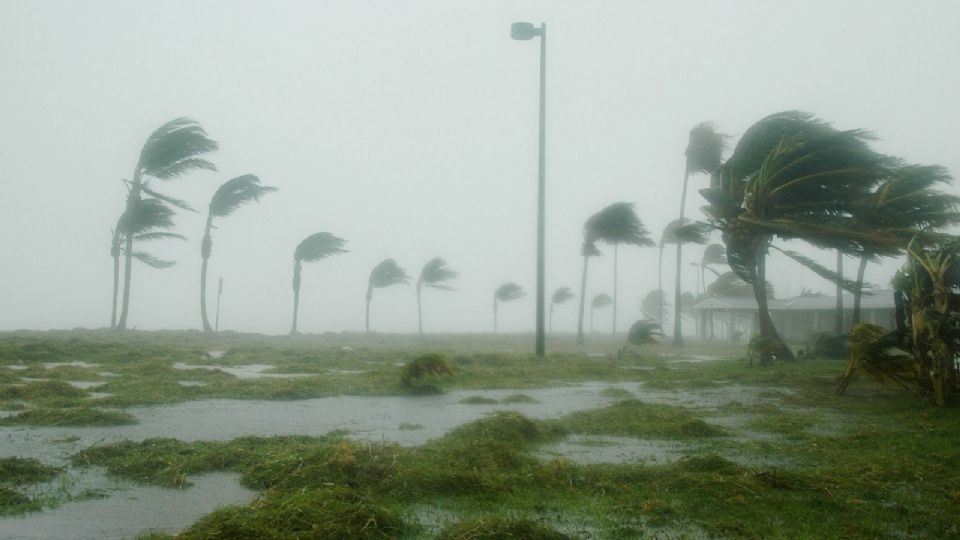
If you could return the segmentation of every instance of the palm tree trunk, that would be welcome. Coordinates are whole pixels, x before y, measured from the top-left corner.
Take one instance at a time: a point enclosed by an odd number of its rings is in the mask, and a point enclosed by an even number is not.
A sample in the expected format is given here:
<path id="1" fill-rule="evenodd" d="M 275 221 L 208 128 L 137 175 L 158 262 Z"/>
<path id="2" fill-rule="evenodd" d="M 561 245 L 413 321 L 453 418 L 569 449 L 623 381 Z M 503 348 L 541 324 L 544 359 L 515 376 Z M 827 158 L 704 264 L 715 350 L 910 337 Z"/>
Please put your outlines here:
<path id="1" fill-rule="evenodd" d="M 552 335 L 553 332 L 552 321 L 553 320 L 554 306 L 553 302 L 551 302 L 549 312 L 549 331 Z"/>
<path id="2" fill-rule="evenodd" d="M 370 332 L 370 305 L 372 298 L 373 293 L 373 289 L 372 285 L 368 286 L 368 290 L 366 296 L 365 328 L 368 335 Z"/>
<path id="3" fill-rule="evenodd" d="M 202 259 L 200 283 L 200 303 L 203 331 L 206 333 L 212 333 L 213 329 L 209 324 L 207 312 L 206 291 L 208 262 L 212 248 L 212 241 L 210 233 L 212 226 L 212 214 L 208 214 L 205 231 L 201 246 L 201 255 Z"/>
<path id="4" fill-rule="evenodd" d="M 498 322 L 497 318 L 498 312 L 498 302 L 496 296 L 494 297 L 493 310 L 494 333 L 495 335 L 498 331 Z"/>
<path id="5" fill-rule="evenodd" d="M 111 249 L 111 255 L 113 259 L 113 286 L 111 318 L 111 329 L 116 328 L 117 322 L 117 302 L 119 294 L 120 264 L 120 233 L 118 229 L 114 234 L 113 243 Z"/>
<path id="6" fill-rule="evenodd" d="M 293 310 L 293 320 L 290 334 L 292 335 L 297 333 L 299 298 L 301 279 L 301 264 L 295 260 L 294 265 L 293 288 L 294 297 Z"/>
<path id="7" fill-rule="evenodd" d="M 861 256 L 861 257 L 858 269 L 856 285 L 854 293 L 852 321 L 852 326 L 855 326 L 860 323 L 861 315 L 861 303 L 863 283 L 865 271 L 868 261 L 865 254 Z"/>
<path id="8" fill-rule="evenodd" d="M 683 345 L 681 305 L 682 300 L 681 295 L 681 273 L 682 243 L 678 240 L 676 247 L 676 260 L 675 283 L 675 303 L 673 347 L 682 347 Z M 684 194 L 686 191 L 686 182 L 684 185 Z"/>
<path id="9" fill-rule="evenodd" d="M 618 244 L 614 244 L 614 268 L 613 291 L 613 299 L 612 306 L 613 310 L 612 327 L 612 335 L 616 337 L 617 308 L 617 299 L 618 277 Z"/>
<path id="10" fill-rule="evenodd" d="M 664 243 L 662 240 L 659 247 L 658 268 L 658 321 L 662 330 L 664 322 L 663 295 L 664 296 L 662 284 L 662 263 Z"/>
<path id="11" fill-rule="evenodd" d="M 129 313 L 130 288 L 132 268 L 133 248 L 133 235 L 130 230 L 124 231 L 125 240 L 124 267 L 124 282 L 121 315 L 116 327 L 119 330 L 125 330 Z M 140 182 L 140 176 L 136 175 L 131 185 L 130 192 L 128 196 L 126 210 L 132 213 L 141 199 Z"/>
<path id="12" fill-rule="evenodd" d="M 417 300 L 418 322 L 418 332 L 421 338 L 423 334 L 422 327 L 422 322 L 421 299 L 421 288 L 422 282 L 418 279 L 416 290 Z"/>
<path id="13" fill-rule="evenodd" d="M 843 256 L 841 251 L 837 249 L 837 269 L 838 281 L 836 285 L 836 303 L 835 326 L 835 333 L 839 335 L 843 333 L 844 328 L 843 319 L 844 321 L 843 304 L 843 289 L 842 285 L 843 273 Z"/>
<path id="14" fill-rule="evenodd" d="M 585 345 L 583 328 L 584 324 L 585 296 L 586 284 L 587 280 L 588 262 L 589 257 L 585 255 L 582 272 L 579 311 L 578 323 L 577 340 L 577 345 Z"/>
<path id="15" fill-rule="evenodd" d="M 595 309 L 591 304 L 590 319 L 590 328 L 591 334 L 595 332 L 594 327 L 594 315 Z"/>
<path id="16" fill-rule="evenodd" d="M 769 313 L 765 272 L 765 253 L 757 253 L 756 258 L 757 269 L 756 280 L 753 286 L 755 296 L 758 306 L 758 323 L 761 336 L 767 344 L 771 353 L 781 360 L 795 360 L 794 356 L 783 340 L 776 328 Z"/>

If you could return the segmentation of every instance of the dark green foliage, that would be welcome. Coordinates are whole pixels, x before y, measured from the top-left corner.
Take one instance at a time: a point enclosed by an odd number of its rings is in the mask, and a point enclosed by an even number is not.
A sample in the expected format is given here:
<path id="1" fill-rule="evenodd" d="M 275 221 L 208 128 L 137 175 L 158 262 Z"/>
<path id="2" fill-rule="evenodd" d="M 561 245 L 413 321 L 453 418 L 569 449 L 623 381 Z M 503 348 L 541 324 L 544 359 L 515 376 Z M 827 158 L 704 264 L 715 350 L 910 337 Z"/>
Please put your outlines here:
<path id="1" fill-rule="evenodd" d="M 345 243 L 344 240 L 328 232 L 319 232 L 311 235 L 304 239 L 297 247 L 294 254 L 295 263 L 308 262 L 313 262 L 331 256 L 347 252 L 343 247 Z"/>
<path id="2" fill-rule="evenodd" d="M 459 273 L 448 267 L 443 258 L 437 257 L 427 262 L 422 269 L 418 283 L 428 287 L 443 290 L 453 290 L 452 288 L 443 284 L 443 282 L 457 278 Z"/>
<path id="3" fill-rule="evenodd" d="M 160 180 L 169 180 L 198 169 L 217 170 L 213 164 L 199 157 L 218 148 L 218 144 L 209 138 L 201 126 L 191 119 L 182 117 L 166 123 L 152 133 L 142 148 L 136 170 L 137 179 L 142 176 L 156 178 Z"/>
<path id="4" fill-rule="evenodd" d="M 227 216 L 244 204 L 257 201 L 265 194 L 276 191 L 276 187 L 261 185 L 258 176 L 247 174 L 230 180 L 221 185 L 214 194 L 209 205 L 210 215 L 217 217 L 223 217 Z"/>
<path id="5" fill-rule="evenodd" d="M 385 259 L 375 266 L 371 272 L 369 278 L 369 285 L 370 289 L 388 287 L 394 285 L 408 282 L 410 278 L 394 259 Z"/>
<path id="6" fill-rule="evenodd" d="M 627 333 L 627 344 L 636 345 L 648 345 L 657 343 L 657 337 L 661 337 L 660 325 L 656 321 L 649 319 L 636 321 L 632 324 Z"/>
<path id="7" fill-rule="evenodd" d="M 591 301 L 591 306 L 593 309 L 604 308 L 611 305 L 613 301 L 612 297 L 608 294 L 604 293 L 600 293 L 595 295 Z"/>
<path id="8" fill-rule="evenodd" d="M 495 290 L 495 299 L 500 302 L 512 301 L 522 297 L 526 294 L 521 287 L 515 283 L 509 282 L 502 285 Z"/>
<path id="9" fill-rule="evenodd" d="M 712 173 L 720 166 L 723 152 L 726 146 L 727 135 L 717 132 L 714 124 L 710 122 L 701 122 L 690 130 L 688 145 L 685 151 L 687 173 Z"/>
<path id="10" fill-rule="evenodd" d="M 653 241 L 649 239 L 649 234 L 636 213 L 632 203 L 618 202 L 606 207 L 590 217 L 585 224 L 585 238 L 591 244 L 600 241 L 610 244 L 630 244 L 640 246 L 654 246 Z"/>
<path id="11" fill-rule="evenodd" d="M 554 293 L 551 298 L 551 304 L 562 304 L 576 297 L 575 296 L 572 291 L 570 287 L 559 287 Z"/>
<path id="12" fill-rule="evenodd" d="M 851 335 L 843 334 L 838 335 L 833 333 L 820 333 L 813 336 L 813 344 L 810 352 L 818 357 L 836 359 L 844 359 L 848 358 L 851 350 Z"/>
<path id="13" fill-rule="evenodd" d="M 501 516 L 490 516 L 461 522 L 446 528 L 435 538 L 438 540 L 562 540 L 567 540 L 571 537 L 529 519 L 523 519 Z"/>
<path id="14" fill-rule="evenodd" d="M 16 490 L 4 486 L 0 486 L 0 516 L 21 513 L 25 511 L 38 510 L 40 506 L 25 495 Z"/>
<path id="15" fill-rule="evenodd" d="M 46 465 L 34 458 L 8 457 L 10 458 L 0 458 L 0 484 L 17 486 L 45 481 L 50 479 L 62 472 L 62 469 Z"/>
<path id="16" fill-rule="evenodd" d="M 437 393 L 441 390 L 435 384 L 439 378 L 455 376 L 455 369 L 444 355 L 433 353 L 429 353 L 420 356 L 409 362 L 402 368 L 401 379 L 401 385 L 410 390 L 419 393 Z"/>

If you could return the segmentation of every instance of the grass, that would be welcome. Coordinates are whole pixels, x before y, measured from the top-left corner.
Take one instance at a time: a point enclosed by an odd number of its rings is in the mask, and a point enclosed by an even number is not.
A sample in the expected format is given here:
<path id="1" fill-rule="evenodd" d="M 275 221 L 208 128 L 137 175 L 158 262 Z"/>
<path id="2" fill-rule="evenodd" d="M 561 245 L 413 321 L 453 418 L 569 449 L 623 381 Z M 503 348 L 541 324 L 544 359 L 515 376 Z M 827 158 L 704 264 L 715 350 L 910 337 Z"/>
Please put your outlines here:
<path id="1" fill-rule="evenodd" d="M 182 538 L 434 538 L 585 537 L 616 538 L 660 537 L 761 538 L 960 538 L 956 517 L 960 511 L 960 406 L 939 409 L 860 378 L 843 397 L 832 393 L 843 362 L 814 360 L 749 369 L 741 360 L 666 364 L 652 348 L 627 359 L 587 357 L 564 345 L 544 361 L 506 348 L 527 349 L 529 344 L 515 337 L 401 339 L 395 336 L 306 336 L 260 339 L 247 336 L 164 334 L 7 335 L 0 340 L 0 364 L 28 365 L 27 370 L 0 370 L 0 389 L 23 388 L 19 376 L 72 380 L 105 380 L 114 405 L 173 402 L 214 397 L 289 399 L 327 395 L 404 395 L 400 366 L 431 350 L 444 352 L 457 372 L 444 380 L 444 389 L 472 390 L 547 387 L 583 381 L 630 383 L 636 392 L 604 391 L 618 403 L 549 420 L 535 420 L 505 411 L 465 425 L 417 447 L 357 442 L 337 433 L 322 437 L 241 437 L 224 442 L 160 439 L 95 446 L 74 455 L 73 466 L 100 465 L 110 474 L 141 483 L 186 488 L 192 476 L 212 471 L 232 471 L 262 496 L 253 505 L 221 509 L 197 522 Z M 681 442 L 685 457 L 667 464 L 630 463 L 580 464 L 564 459 L 540 460 L 537 449 L 571 435 L 628 437 Z M 173 370 L 174 362 L 229 365 L 273 364 L 278 372 L 313 374 L 306 378 L 240 380 L 223 373 Z M 706 390 L 722 397 L 718 405 L 685 407 L 635 400 L 651 387 L 682 398 Z M 101 367 L 45 370 L 41 362 L 66 359 L 97 362 Z M 43 397 L 15 397 L 10 401 L 62 403 L 87 398 L 58 396 L 56 390 Z M 706 420 L 733 415 L 746 422 L 722 429 Z M 181 387 L 176 381 L 188 379 L 209 383 L 204 387 Z M 221 359 L 208 359 L 205 350 L 228 350 Z M 761 388 L 748 399 L 739 395 L 744 387 Z M 592 352 L 612 352 L 614 343 L 605 342 Z M 329 369 L 366 370 L 355 374 L 331 374 Z M 751 431 L 765 431 L 768 436 L 754 439 Z M 121 376 L 98 378 L 104 370 Z"/>
<path id="2" fill-rule="evenodd" d="M 24 425 L 58 427 L 83 427 L 128 425 L 137 423 L 136 419 L 130 414 L 120 411 L 105 410 L 89 407 L 77 407 L 75 408 L 45 408 L 28 410 L 9 417 L 0 418 L 0 425 L 5 426 Z"/>
<path id="3" fill-rule="evenodd" d="M 13 457 L 9 458 L 0 458 L 0 516 L 16 514 L 39 509 L 42 505 L 17 489 L 21 487 L 49 480 L 60 474 L 62 469 L 46 465 L 33 458 L 26 458 Z"/>

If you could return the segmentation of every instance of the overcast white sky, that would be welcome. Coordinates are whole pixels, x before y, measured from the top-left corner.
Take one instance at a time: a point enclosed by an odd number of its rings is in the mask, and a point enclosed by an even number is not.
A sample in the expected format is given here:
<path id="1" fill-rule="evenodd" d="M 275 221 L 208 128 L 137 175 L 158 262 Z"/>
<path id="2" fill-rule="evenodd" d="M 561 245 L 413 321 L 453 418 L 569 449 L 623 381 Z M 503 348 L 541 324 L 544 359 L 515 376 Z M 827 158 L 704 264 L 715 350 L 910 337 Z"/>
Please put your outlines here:
<path id="1" fill-rule="evenodd" d="M 367 275 L 376 262 L 393 256 L 415 277 L 426 260 L 441 255 L 462 274 L 457 292 L 424 292 L 425 328 L 431 332 L 490 331 L 493 289 L 514 280 L 529 291 L 528 297 L 501 308 L 501 327 L 515 332 L 533 329 L 537 155 L 538 43 L 511 41 L 508 26 L 520 20 L 548 23 L 547 140 L 547 294 L 562 285 L 579 288 L 581 226 L 588 215 L 614 201 L 632 201 L 655 239 L 677 213 L 688 129 L 707 119 L 735 137 L 764 115 L 789 108 L 810 111 L 840 127 L 875 131 L 878 149 L 914 162 L 942 164 L 958 175 L 960 1 L 901 1 L 472 1 L 56 1 L 0 0 L 0 330 L 108 326 L 111 288 L 110 230 L 123 208 L 125 188 L 144 140 L 157 126 L 180 115 L 195 118 L 222 147 L 212 157 L 220 172 L 195 174 L 159 187 L 203 210 L 219 183 L 250 172 L 280 191 L 220 222 L 214 234 L 209 283 L 225 278 L 221 328 L 283 334 L 290 326 L 292 251 L 311 232 L 329 231 L 348 240 L 350 253 L 304 267 L 300 327 L 305 332 L 362 330 Z M 156 254 L 179 260 L 174 268 L 160 271 L 135 264 L 130 325 L 143 329 L 199 327 L 199 250 L 204 214 L 181 214 L 177 229 L 190 240 L 151 246 Z M 640 317 L 639 300 L 657 284 L 657 250 L 621 250 L 620 325 Z M 371 326 L 380 331 L 411 332 L 417 329 L 413 286 L 376 291 Z M 778 296 L 796 294 L 802 286 L 831 293 L 831 285 L 775 255 L 770 271 Z M 592 260 L 588 296 L 612 289 L 612 256 Z M 572 302 L 556 313 L 556 330 L 574 331 L 577 310 Z M 706 177 L 694 177 L 688 207 L 696 217 Z M 868 269 L 868 280 L 886 285 L 897 263 Z M 672 248 L 665 269 L 665 287 L 672 291 Z M 695 269 L 687 266 L 684 287 L 695 289 Z M 700 260 L 701 248 L 687 247 L 686 261 Z"/>

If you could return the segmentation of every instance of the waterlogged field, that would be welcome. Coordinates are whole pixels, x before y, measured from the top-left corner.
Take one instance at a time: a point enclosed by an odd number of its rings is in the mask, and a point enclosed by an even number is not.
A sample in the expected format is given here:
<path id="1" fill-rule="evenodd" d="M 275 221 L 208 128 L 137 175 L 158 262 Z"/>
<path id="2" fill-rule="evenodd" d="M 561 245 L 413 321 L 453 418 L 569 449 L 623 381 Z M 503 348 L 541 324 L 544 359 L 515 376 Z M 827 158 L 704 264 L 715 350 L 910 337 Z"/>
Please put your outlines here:
<path id="1" fill-rule="evenodd" d="M 530 336 L 454 336 L 426 337 L 339 335 L 280 337 L 179 333 L 75 332 L 0 334 L 0 538 L 413 538 L 960 538 L 960 409 L 936 409 L 896 390 L 859 378 L 842 398 L 832 392 L 845 364 L 837 360 L 807 360 L 765 368 L 747 367 L 737 346 L 695 345 L 679 350 L 662 344 L 617 355 L 620 343 L 598 336 L 579 349 L 568 335 L 552 340 L 547 360 L 530 356 Z M 425 353 L 441 353 L 453 374 L 437 373 L 404 382 L 405 366 Z"/>

